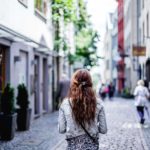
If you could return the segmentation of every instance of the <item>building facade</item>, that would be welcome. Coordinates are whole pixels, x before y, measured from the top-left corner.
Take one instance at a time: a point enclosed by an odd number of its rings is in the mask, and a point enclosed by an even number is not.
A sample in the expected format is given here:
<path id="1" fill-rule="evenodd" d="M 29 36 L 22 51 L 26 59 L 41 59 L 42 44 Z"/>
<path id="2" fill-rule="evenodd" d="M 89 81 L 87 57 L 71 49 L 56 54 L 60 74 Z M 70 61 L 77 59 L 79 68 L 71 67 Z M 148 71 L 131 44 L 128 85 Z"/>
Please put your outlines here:
<path id="1" fill-rule="evenodd" d="M 117 74 L 117 70 L 116 66 L 118 61 L 120 58 L 118 52 L 118 25 L 117 27 L 118 21 L 118 17 L 117 8 L 111 16 L 111 20 L 112 26 L 111 32 L 112 44 L 111 43 L 112 47 L 111 46 L 112 54 L 112 81 L 115 87 L 116 91 L 118 91 L 118 87 L 117 84 L 118 86 Z"/>
<path id="2" fill-rule="evenodd" d="M 105 60 L 104 58 L 105 63 L 103 64 L 105 64 L 104 71 L 104 82 L 107 83 L 111 82 L 112 80 L 112 48 L 111 50 L 112 46 L 112 42 L 111 33 L 111 29 L 109 25 L 110 17 L 109 15 L 108 20 L 106 26 L 106 31 L 104 39 L 104 51 L 105 55 L 104 53 L 105 58 L 104 56 Z"/>
<path id="3" fill-rule="evenodd" d="M 118 92 L 121 93 L 122 89 L 123 91 L 125 80 L 125 65 L 124 58 L 125 54 L 124 45 L 124 0 L 118 0 L 118 52 L 121 58 L 117 63 L 118 79 Z"/>
<path id="4" fill-rule="evenodd" d="M 114 12 L 109 14 L 108 21 L 107 21 L 105 37 L 104 42 L 104 47 L 105 57 L 104 62 L 105 60 L 104 78 L 104 82 L 108 84 L 111 82 L 112 82 L 115 87 L 116 91 L 118 91 L 118 88 L 117 71 L 116 67 L 118 62 L 120 59 L 120 57 L 118 53 L 118 17 L 117 8 Z"/>
<path id="5" fill-rule="evenodd" d="M 138 28 L 138 24 L 137 19 L 138 21 L 137 10 L 138 10 L 136 0 L 127 0 L 125 1 L 124 2 L 124 40 L 125 56 L 124 61 L 125 59 L 125 87 L 129 89 L 131 93 L 132 93 L 136 85 L 137 81 L 140 77 L 139 76 L 139 70 L 138 59 L 137 57 L 133 55 L 133 47 L 137 47 L 139 46 L 138 39 L 138 34 L 137 30 Z"/>
<path id="6" fill-rule="evenodd" d="M 30 106 L 32 109 L 32 118 L 40 116 L 44 113 L 52 111 L 52 78 L 52 57 L 53 55 L 52 50 L 53 46 L 52 37 L 52 28 L 51 21 L 50 4 L 47 0 L 43 0 L 39 2 L 38 0 L 14 0 L 10 1 L 6 0 L 0 3 L 0 95 L 3 90 L 6 84 L 9 83 L 15 88 L 15 93 L 17 96 L 17 88 L 18 84 L 23 83 L 26 85 L 29 93 Z"/>
<path id="7" fill-rule="evenodd" d="M 141 67 L 141 78 L 147 81 L 148 85 L 147 85 L 150 89 L 150 10 L 149 6 L 150 4 L 150 0 L 141 0 L 143 1 L 137 0 L 138 8 L 138 25 L 139 23 L 138 30 L 139 36 L 138 40 L 141 46 L 145 47 L 145 54 L 144 56 L 140 56 L 139 59 L 139 64 Z"/>
<path id="8" fill-rule="evenodd" d="M 150 39 L 149 32 L 150 25 L 149 16 L 150 10 L 149 8 L 150 0 L 128 0 L 124 1 L 124 50 L 125 74 L 125 87 L 130 88 L 132 93 L 136 85 L 138 79 L 142 79 L 146 81 L 148 87 L 150 84 L 150 50 L 149 52 L 150 44 Z M 119 28 L 119 24 L 118 23 L 118 26 Z M 119 18 L 118 21 L 119 22 Z"/>

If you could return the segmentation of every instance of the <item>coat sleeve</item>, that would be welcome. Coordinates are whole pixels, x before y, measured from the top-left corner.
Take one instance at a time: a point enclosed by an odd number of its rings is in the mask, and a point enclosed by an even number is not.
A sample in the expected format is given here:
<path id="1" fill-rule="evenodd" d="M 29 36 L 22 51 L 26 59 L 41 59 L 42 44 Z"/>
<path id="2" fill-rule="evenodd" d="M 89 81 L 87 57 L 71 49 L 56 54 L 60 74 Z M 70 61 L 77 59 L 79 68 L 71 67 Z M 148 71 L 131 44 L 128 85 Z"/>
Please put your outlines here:
<path id="1" fill-rule="evenodd" d="M 98 115 L 98 127 L 99 133 L 102 133 L 103 134 L 107 133 L 107 128 L 106 117 L 105 116 L 104 107 L 102 107 L 99 112 Z"/>
<path id="2" fill-rule="evenodd" d="M 66 131 L 66 120 L 64 112 L 62 108 L 60 108 L 59 111 L 58 123 L 58 127 L 59 133 L 65 133 Z"/>

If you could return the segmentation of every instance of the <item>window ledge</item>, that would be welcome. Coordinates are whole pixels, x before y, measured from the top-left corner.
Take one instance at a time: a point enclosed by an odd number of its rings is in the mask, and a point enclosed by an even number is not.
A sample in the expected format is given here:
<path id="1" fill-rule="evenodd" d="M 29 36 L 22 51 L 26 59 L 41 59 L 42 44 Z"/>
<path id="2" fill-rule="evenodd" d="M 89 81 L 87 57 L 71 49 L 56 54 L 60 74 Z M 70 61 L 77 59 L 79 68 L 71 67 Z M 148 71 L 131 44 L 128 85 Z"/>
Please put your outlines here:
<path id="1" fill-rule="evenodd" d="M 18 0 L 19 3 L 21 4 L 26 8 L 28 8 L 27 3 L 23 2 L 22 0 Z"/>
<path id="2" fill-rule="evenodd" d="M 46 16 L 41 12 L 39 10 L 35 8 L 35 15 L 41 19 L 42 21 L 46 23 L 47 21 Z"/>

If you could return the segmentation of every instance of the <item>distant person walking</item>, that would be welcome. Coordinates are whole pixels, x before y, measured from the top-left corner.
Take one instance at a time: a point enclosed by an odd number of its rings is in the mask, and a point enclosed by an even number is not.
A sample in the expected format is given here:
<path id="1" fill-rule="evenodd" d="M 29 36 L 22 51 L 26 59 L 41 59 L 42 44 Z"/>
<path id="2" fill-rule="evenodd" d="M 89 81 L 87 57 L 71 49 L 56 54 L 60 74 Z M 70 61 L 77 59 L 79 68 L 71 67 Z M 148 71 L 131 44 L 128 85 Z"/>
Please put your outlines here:
<path id="1" fill-rule="evenodd" d="M 67 97 L 69 91 L 70 85 L 70 81 L 66 74 L 62 74 L 58 87 L 56 100 L 57 102 L 56 106 L 57 105 L 56 107 L 58 108 L 62 102 L 65 97 Z"/>
<path id="2" fill-rule="evenodd" d="M 59 112 L 59 117 L 58 122 L 59 132 L 62 133 L 66 133 L 67 146 L 67 150 L 98 150 L 99 148 L 99 143 L 98 141 L 99 137 L 98 133 L 106 134 L 107 130 L 106 121 L 105 117 L 104 108 L 102 105 L 100 100 L 96 99 L 96 98 L 92 85 L 92 80 L 90 74 L 87 70 L 83 69 L 80 69 L 75 72 L 73 76 L 71 81 L 71 85 L 68 98 L 64 99 L 60 107 Z"/>
<path id="3" fill-rule="evenodd" d="M 115 89 L 113 84 L 112 83 L 111 81 L 109 85 L 108 86 L 108 90 L 109 88 L 108 93 L 109 99 L 112 100 L 112 98 L 114 95 L 114 93 Z"/>
<path id="4" fill-rule="evenodd" d="M 147 108 L 148 99 L 149 95 L 148 89 L 144 86 L 144 82 L 143 80 L 139 80 L 137 83 L 137 86 L 134 91 L 135 101 L 135 105 L 137 109 L 137 111 L 140 117 L 140 123 L 143 124 L 144 124 L 145 120 L 144 115 L 144 110 L 145 106 Z"/>
<path id="5" fill-rule="evenodd" d="M 104 100 L 106 96 L 106 89 L 105 84 L 102 83 L 101 87 L 99 89 L 99 95 L 102 100 Z"/>
<path id="6" fill-rule="evenodd" d="M 150 94 L 150 89 L 149 82 L 146 80 L 144 80 L 144 85 L 148 90 Z M 150 97 L 149 95 L 148 101 L 150 102 Z"/>

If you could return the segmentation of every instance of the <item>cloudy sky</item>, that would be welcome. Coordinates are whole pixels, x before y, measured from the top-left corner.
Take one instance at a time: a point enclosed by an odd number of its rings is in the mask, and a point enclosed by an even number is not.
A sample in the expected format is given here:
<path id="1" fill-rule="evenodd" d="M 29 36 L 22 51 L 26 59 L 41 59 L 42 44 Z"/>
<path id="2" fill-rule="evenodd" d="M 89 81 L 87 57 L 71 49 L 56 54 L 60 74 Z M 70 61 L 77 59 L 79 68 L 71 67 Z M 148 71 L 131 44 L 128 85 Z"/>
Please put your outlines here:
<path id="1" fill-rule="evenodd" d="M 94 28 L 98 30 L 101 37 L 100 47 L 102 47 L 102 44 L 105 31 L 106 25 L 106 21 L 108 17 L 107 17 L 109 13 L 109 12 L 113 12 L 117 6 L 116 0 L 87 0 L 88 13 L 91 15 L 91 20 L 94 26 Z"/>
<path id="2" fill-rule="evenodd" d="M 87 0 L 88 13 L 91 15 L 91 20 L 95 29 L 99 32 L 100 36 L 100 40 L 101 40 L 98 45 L 98 54 L 99 56 L 103 56 L 104 55 L 103 52 L 103 40 L 105 32 L 106 26 L 106 20 L 108 19 L 108 15 L 110 12 L 114 12 L 115 8 L 116 10 L 117 5 L 116 0 Z M 93 74 L 95 73 L 99 73 L 101 74 L 101 78 L 103 81 L 104 67 L 103 62 L 104 64 L 103 60 L 100 60 L 100 66 L 98 67 L 93 67 L 91 71 Z"/>

